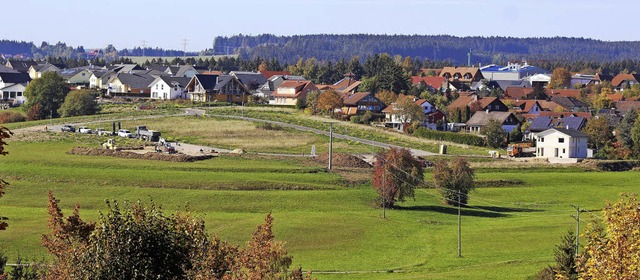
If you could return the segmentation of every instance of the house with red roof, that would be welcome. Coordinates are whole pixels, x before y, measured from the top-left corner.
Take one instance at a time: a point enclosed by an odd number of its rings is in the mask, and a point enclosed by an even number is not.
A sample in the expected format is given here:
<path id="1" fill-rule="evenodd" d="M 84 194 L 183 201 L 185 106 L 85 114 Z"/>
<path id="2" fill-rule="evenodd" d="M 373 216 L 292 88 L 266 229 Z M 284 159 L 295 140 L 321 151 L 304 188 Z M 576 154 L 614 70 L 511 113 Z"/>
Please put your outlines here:
<path id="1" fill-rule="evenodd" d="M 419 105 L 423 110 L 423 112 L 426 116 L 425 120 L 419 125 L 432 130 L 438 130 L 438 122 L 442 120 L 442 125 L 446 124 L 446 117 L 445 113 L 440 110 L 430 103 L 425 99 L 416 99 L 412 96 L 405 96 L 405 98 L 413 98 L 415 104 Z M 412 121 L 402 114 L 399 110 L 396 102 L 395 102 L 385 108 L 382 112 L 385 113 L 385 126 L 399 129 L 403 129 L 404 125 Z"/>
<path id="2" fill-rule="evenodd" d="M 300 99 L 303 104 L 306 104 L 306 97 L 309 92 L 313 91 L 318 90 L 314 83 L 310 81 L 306 80 L 286 80 L 281 84 L 271 96 L 273 98 L 273 102 L 268 103 L 274 105 L 286 105 L 295 106 Z"/>
<path id="3" fill-rule="evenodd" d="M 640 84 L 640 74 L 622 74 L 622 73 L 617 75 L 612 79 L 611 83 L 614 88 L 619 91 L 622 91 L 629 88 L 633 85 L 638 84 Z"/>
<path id="4" fill-rule="evenodd" d="M 269 79 L 274 76 L 278 75 L 283 76 L 289 76 L 292 74 L 288 71 L 260 71 L 257 73 L 259 73 L 265 77 L 265 79 Z"/>
<path id="5" fill-rule="evenodd" d="M 447 80 L 443 77 L 435 76 L 412 76 L 411 79 L 412 85 L 417 86 L 424 86 L 430 91 L 443 91 L 448 88 L 448 84 Z"/>

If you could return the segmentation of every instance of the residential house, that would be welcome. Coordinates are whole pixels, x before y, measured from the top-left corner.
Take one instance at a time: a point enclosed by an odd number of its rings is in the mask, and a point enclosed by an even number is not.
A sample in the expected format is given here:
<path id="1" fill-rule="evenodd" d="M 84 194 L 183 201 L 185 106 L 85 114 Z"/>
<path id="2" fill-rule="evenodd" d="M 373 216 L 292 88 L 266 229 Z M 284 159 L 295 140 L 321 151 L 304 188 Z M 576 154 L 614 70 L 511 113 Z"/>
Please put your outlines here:
<path id="1" fill-rule="evenodd" d="M 340 93 L 355 93 L 361 83 L 362 82 L 355 79 L 355 75 L 352 73 L 346 73 L 345 75 L 344 73 L 344 78 L 337 82 L 332 85 L 331 88 L 332 89 Z"/>
<path id="2" fill-rule="evenodd" d="M 469 95 L 461 95 L 455 100 L 450 104 L 447 107 L 448 112 L 453 112 L 457 110 L 466 110 L 467 105 L 472 111 L 481 111 L 479 110 L 487 111 L 500 111 L 505 112 L 510 109 L 498 98 L 494 97 L 490 97 L 480 98 L 475 94 L 471 94 Z"/>
<path id="3" fill-rule="evenodd" d="M 202 74 L 206 71 L 208 71 L 208 69 L 204 67 L 188 65 L 178 65 L 174 66 L 168 66 L 166 70 L 164 72 L 174 77 L 183 77 L 192 78 L 197 74 Z"/>
<path id="4" fill-rule="evenodd" d="M 247 102 L 250 92 L 236 77 L 229 75 L 216 75 L 196 74 L 189 82 L 187 85 L 187 91 L 192 101 L 199 102 L 226 102 L 239 104 Z"/>
<path id="5" fill-rule="evenodd" d="M 614 103 L 614 107 L 624 116 L 627 113 L 632 110 L 639 111 L 640 109 L 640 101 L 632 101 L 626 100 L 628 101 L 619 101 Z"/>
<path id="6" fill-rule="evenodd" d="M 105 70 L 96 70 L 98 71 L 93 71 L 92 74 L 89 79 L 89 87 L 93 89 L 105 89 L 105 91 L 108 87 L 108 81 L 111 77 L 116 75 L 117 73 L 113 71 Z"/>
<path id="7" fill-rule="evenodd" d="M 22 104 L 26 102 L 26 98 L 24 96 L 24 92 L 28 84 L 31 80 L 28 74 L 17 72 L 6 73 L 8 72 L 0 72 L 0 100 L 10 103 L 14 105 L 18 105 Z"/>
<path id="8" fill-rule="evenodd" d="M 474 82 L 478 82 L 484 78 L 479 68 L 473 67 L 444 67 L 439 76 L 444 78 L 450 82 L 458 82 L 467 84 L 469 86 Z"/>
<path id="9" fill-rule="evenodd" d="M 22 73 L 29 73 L 29 70 L 31 66 L 36 66 L 38 63 L 35 61 L 24 61 L 10 60 L 6 62 L 6 67 L 8 67 Z"/>
<path id="10" fill-rule="evenodd" d="M 596 74 L 595 76 L 594 74 L 593 84 L 601 84 L 606 81 L 608 82 L 612 82 L 613 78 L 613 76 L 611 75 L 600 74 Z"/>
<path id="11" fill-rule="evenodd" d="M 228 74 L 237 78 L 239 82 L 241 82 L 251 93 L 255 93 L 256 90 L 267 82 L 267 80 L 264 76 L 259 73 L 253 72 L 233 71 Z"/>
<path id="12" fill-rule="evenodd" d="M 551 97 L 551 101 L 561 106 L 567 110 L 568 111 L 577 112 L 581 112 L 588 111 L 589 109 L 589 105 L 573 97 L 556 96 L 552 96 L 554 97 Z"/>
<path id="13" fill-rule="evenodd" d="M 543 111 L 539 113 L 539 116 L 548 116 L 552 118 L 553 119 L 559 119 L 572 116 L 577 117 L 582 117 L 586 119 L 586 120 L 590 120 L 592 117 L 590 112 L 559 112 L 547 111 Z"/>
<path id="14" fill-rule="evenodd" d="M 149 85 L 155 80 L 154 76 L 148 74 L 128 73 L 119 73 L 109 78 L 108 83 L 108 89 L 107 94 L 131 94 L 140 95 L 144 97 L 150 97 L 151 90 Z"/>
<path id="15" fill-rule="evenodd" d="M 526 77 L 538 74 L 551 74 L 549 71 L 536 66 L 528 65 L 526 61 L 522 64 L 516 63 L 510 63 L 506 66 L 501 66 L 493 64 L 481 67 L 480 70 L 482 74 L 485 79 L 492 80 L 518 81 Z"/>
<path id="16" fill-rule="evenodd" d="M 588 120 L 584 117 L 571 115 L 569 116 L 556 118 L 551 116 L 538 116 L 533 119 L 527 131 L 524 132 L 525 139 L 535 139 L 535 135 L 550 128 L 564 128 L 574 130 L 582 130 L 586 124 Z"/>
<path id="17" fill-rule="evenodd" d="M 256 90 L 255 96 L 261 98 L 265 98 L 269 99 L 270 104 L 274 102 L 273 98 L 271 97 L 272 93 L 276 91 L 276 90 L 284 81 L 291 80 L 307 80 L 301 76 L 279 75 L 275 75 L 269 78 L 268 78 L 266 82 Z"/>
<path id="18" fill-rule="evenodd" d="M 192 78 L 184 77 L 179 77 L 162 76 L 158 77 L 150 84 L 151 94 L 150 99 L 159 99 L 163 100 L 172 99 L 186 99 L 190 98 L 186 89 L 188 84 Z"/>
<path id="19" fill-rule="evenodd" d="M 473 133 L 480 133 L 481 129 L 489 123 L 489 121 L 494 120 L 499 122 L 504 130 L 508 133 L 519 125 L 522 124 L 513 113 L 509 112 L 493 111 L 476 111 L 473 115 L 466 123 L 468 130 Z"/>
<path id="20" fill-rule="evenodd" d="M 440 110 L 424 99 L 416 99 L 414 98 L 413 102 L 417 105 L 421 107 L 424 114 L 426 118 L 420 125 L 429 129 L 436 130 L 438 129 L 438 121 L 442 121 L 442 125 L 446 124 L 446 115 Z M 405 116 L 399 111 L 398 104 L 395 102 L 385 108 L 382 112 L 385 113 L 385 126 L 390 127 L 396 128 L 402 130 L 404 125 L 404 124 L 412 122 L 411 121 L 410 117 Z M 412 98 L 411 96 L 407 96 L 404 98 Z"/>
<path id="21" fill-rule="evenodd" d="M 60 73 L 64 67 L 65 66 L 50 64 L 52 63 L 46 63 L 42 64 L 39 64 L 30 66 L 29 71 L 29 75 L 31 79 L 36 79 L 41 77 L 43 73 L 49 72 L 53 72 Z"/>
<path id="22" fill-rule="evenodd" d="M 545 89 L 545 93 L 549 98 L 558 97 L 556 96 L 565 97 L 580 98 L 581 92 L 580 90 L 576 89 Z"/>
<path id="23" fill-rule="evenodd" d="M 269 79 L 274 76 L 291 76 L 291 73 L 288 71 L 260 71 L 257 73 L 259 73 L 265 77 L 265 79 Z"/>
<path id="24" fill-rule="evenodd" d="M 417 87 L 424 87 L 428 90 L 432 92 L 441 92 L 445 91 L 448 87 L 447 81 L 444 77 L 436 76 L 412 76 L 411 79 L 412 84 Z"/>
<path id="25" fill-rule="evenodd" d="M 537 100 L 523 100 L 519 101 L 514 101 L 512 105 L 513 105 L 516 110 L 515 111 L 516 113 L 526 115 L 537 115 L 544 110 L 540 104 Z"/>
<path id="26" fill-rule="evenodd" d="M 595 79 L 595 75 L 591 75 L 581 74 L 577 73 L 579 74 L 576 74 L 571 77 L 570 86 L 571 88 L 575 88 L 577 84 L 581 87 L 586 87 L 587 85 L 594 84 Z"/>
<path id="27" fill-rule="evenodd" d="M 278 105 L 288 105 L 295 106 L 299 99 L 304 105 L 306 102 L 306 97 L 308 93 L 314 90 L 317 90 L 317 88 L 313 82 L 306 80 L 289 80 L 283 82 L 276 90 L 272 95 L 274 102 L 269 104 Z"/>
<path id="28" fill-rule="evenodd" d="M 147 69 L 143 68 L 136 64 L 124 64 L 120 63 L 122 64 L 118 64 L 112 65 L 107 67 L 107 70 L 110 70 L 119 73 L 130 73 L 133 71 L 141 70 L 145 70 Z"/>
<path id="29" fill-rule="evenodd" d="M 563 128 L 552 128 L 536 134 L 536 157 L 541 158 L 574 158 L 581 159 L 587 157 L 587 145 L 588 135 L 579 131 Z"/>
<path id="30" fill-rule="evenodd" d="M 362 114 L 367 111 L 375 113 L 380 113 L 385 106 L 385 104 L 377 98 L 376 98 L 374 94 L 367 92 L 358 92 L 354 93 L 346 93 L 342 95 L 343 103 L 342 114 L 350 116 Z"/>
<path id="31" fill-rule="evenodd" d="M 638 84 L 640 84 L 640 74 L 622 74 L 622 73 L 617 75 L 612 79 L 611 83 L 614 88 L 618 91 L 622 91 L 629 88 L 633 85 Z"/>
<path id="32" fill-rule="evenodd" d="M 517 100 L 528 99 L 533 93 L 535 89 L 531 87 L 513 87 L 509 86 L 504 89 L 505 93 L 505 98 L 513 99 Z"/>

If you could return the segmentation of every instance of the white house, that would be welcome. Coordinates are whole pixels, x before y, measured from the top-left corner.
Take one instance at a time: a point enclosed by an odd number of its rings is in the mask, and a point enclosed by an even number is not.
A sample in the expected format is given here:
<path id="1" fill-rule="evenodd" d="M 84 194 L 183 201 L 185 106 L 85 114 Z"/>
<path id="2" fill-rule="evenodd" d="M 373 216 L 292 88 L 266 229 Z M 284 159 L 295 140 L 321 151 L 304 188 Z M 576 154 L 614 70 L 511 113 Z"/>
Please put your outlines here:
<path id="1" fill-rule="evenodd" d="M 0 101 L 8 102 L 15 105 L 19 105 L 25 103 L 26 101 L 24 94 L 26 87 L 31 80 L 28 74 L 16 72 L 14 73 L 0 72 Z"/>
<path id="2" fill-rule="evenodd" d="M 565 159 L 569 158 L 580 159 L 587 157 L 587 143 L 588 135 L 579 131 L 562 128 L 551 128 L 536 134 L 536 157 L 541 158 L 561 158 Z"/>
<path id="3" fill-rule="evenodd" d="M 186 88 L 191 79 L 187 77 L 176 77 L 160 76 L 153 81 L 150 85 L 151 91 L 150 99 L 170 99 L 189 98 Z"/>

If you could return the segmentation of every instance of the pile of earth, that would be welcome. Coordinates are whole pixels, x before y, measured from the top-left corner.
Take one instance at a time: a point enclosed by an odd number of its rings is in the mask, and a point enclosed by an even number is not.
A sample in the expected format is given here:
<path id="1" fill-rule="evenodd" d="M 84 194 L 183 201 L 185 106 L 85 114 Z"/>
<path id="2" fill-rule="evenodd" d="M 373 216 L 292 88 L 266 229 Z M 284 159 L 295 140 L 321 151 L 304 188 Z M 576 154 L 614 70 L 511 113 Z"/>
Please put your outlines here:
<path id="1" fill-rule="evenodd" d="M 340 154 L 334 153 L 332 157 L 332 166 L 336 167 L 353 168 L 368 168 L 372 167 L 371 165 L 359 157 L 348 154 Z M 324 164 L 328 164 L 328 154 L 322 154 L 314 158 L 314 161 L 320 162 Z"/>
<path id="2" fill-rule="evenodd" d="M 78 147 L 74 147 L 68 152 L 69 154 L 80 155 L 103 156 L 107 156 L 131 159 L 137 159 L 156 160 L 176 162 L 192 162 L 202 160 L 209 159 L 213 157 L 212 155 L 203 155 L 193 156 L 182 154 L 171 154 L 152 152 L 142 154 L 138 153 L 124 151 L 103 149 L 98 148 Z"/>

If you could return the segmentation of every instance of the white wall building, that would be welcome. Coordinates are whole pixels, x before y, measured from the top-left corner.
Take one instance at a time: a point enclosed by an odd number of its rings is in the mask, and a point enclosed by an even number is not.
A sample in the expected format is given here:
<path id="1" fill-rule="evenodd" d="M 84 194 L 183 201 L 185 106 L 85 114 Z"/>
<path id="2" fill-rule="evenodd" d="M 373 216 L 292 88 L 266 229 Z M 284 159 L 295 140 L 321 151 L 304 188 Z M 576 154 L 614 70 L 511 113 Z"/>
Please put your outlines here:
<path id="1" fill-rule="evenodd" d="M 579 131 L 560 128 L 552 128 L 539 133 L 535 136 L 536 142 L 536 157 L 541 158 L 561 158 L 565 159 L 570 158 L 582 159 L 587 157 L 587 143 L 588 135 Z"/>

